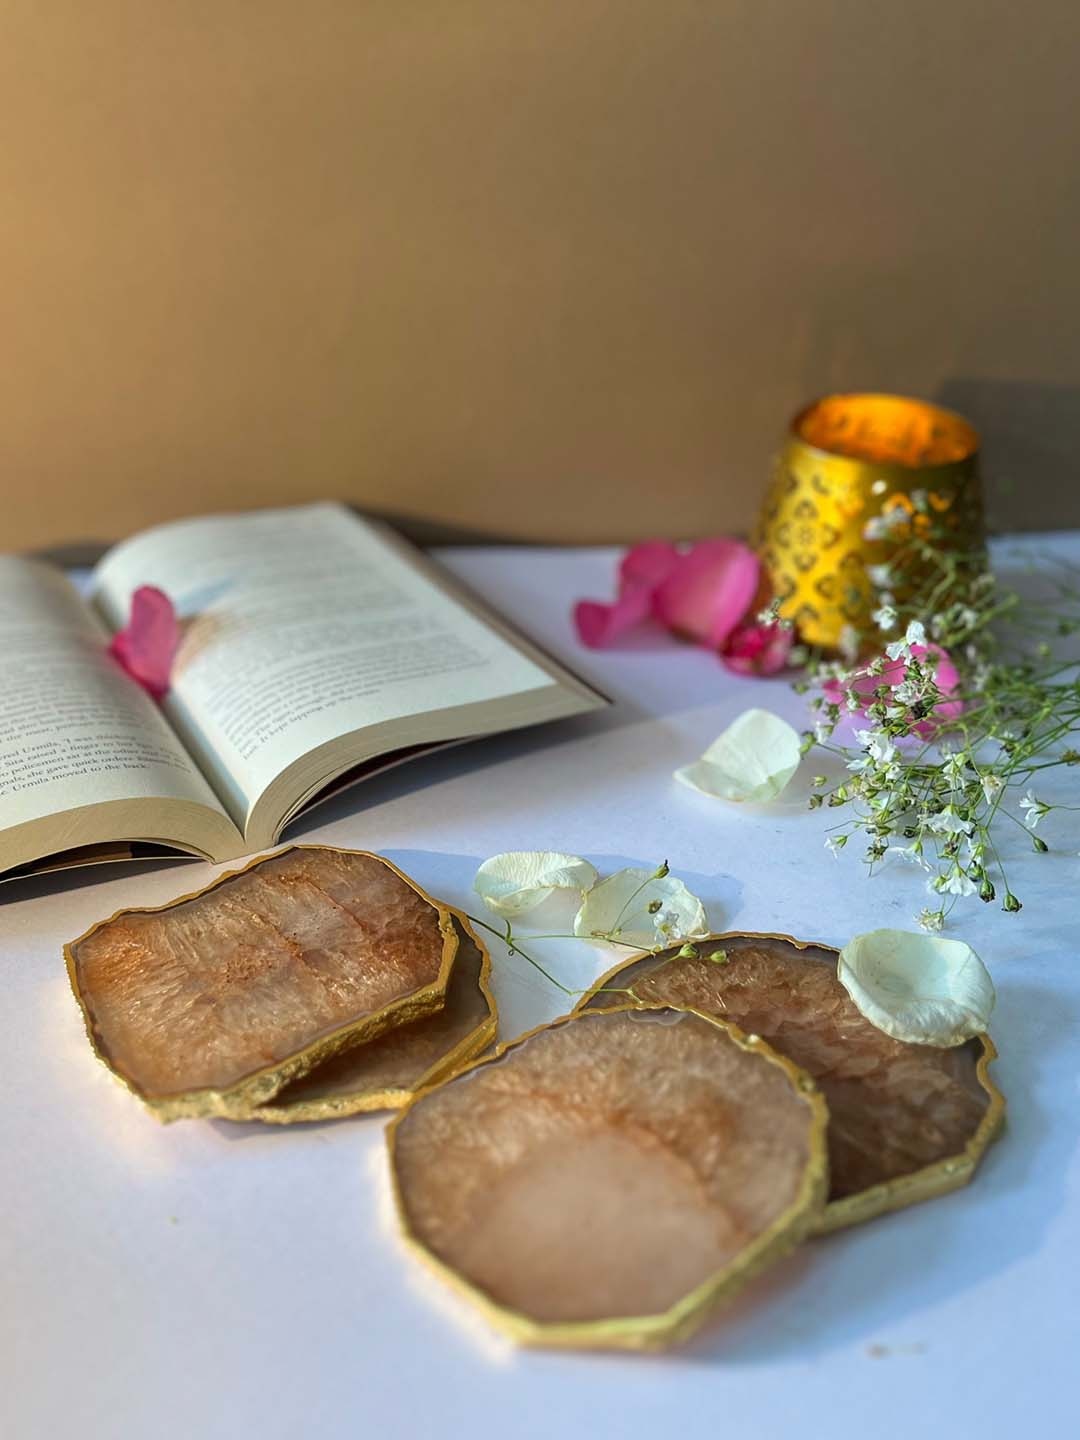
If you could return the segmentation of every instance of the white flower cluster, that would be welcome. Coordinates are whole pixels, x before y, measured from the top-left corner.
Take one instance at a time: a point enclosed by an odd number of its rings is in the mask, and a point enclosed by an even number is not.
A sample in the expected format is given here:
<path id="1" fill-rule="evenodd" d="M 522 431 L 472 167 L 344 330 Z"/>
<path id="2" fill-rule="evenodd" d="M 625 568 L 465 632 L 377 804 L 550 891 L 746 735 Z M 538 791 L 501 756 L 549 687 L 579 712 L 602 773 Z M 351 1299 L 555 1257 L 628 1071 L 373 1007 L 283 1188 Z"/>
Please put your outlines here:
<path id="1" fill-rule="evenodd" d="M 842 759 L 847 771 L 838 782 L 817 776 L 809 806 L 839 808 L 845 813 L 825 843 L 835 856 L 860 834 L 869 866 L 892 857 L 922 870 L 935 901 L 917 917 L 924 930 L 939 930 L 955 901 L 972 894 L 989 903 L 1000 888 L 1002 909 L 1014 913 L 1022 908 L 1006 877 L 997 830 L 1016 836 L 1016 823 L 1026 828 L 1032 850 L 1041 854 L 1050 848 L 1038 831 L 1050 811 L 1064 809 L 1026 787 L 1057 765 L 1080 767 L 1080 682 L 1056 653 L 1055 639 L 1080 634 L 1080 569 L 1052 556 L 1038 568 L 1058 590 L 1056 602 L 1028 602 L 1020 591 L 1005 589 L 987 568 L 985 551 L 978 542 L 964 552 L 954 513 L 943 517 L 936 499 L 922 490 L 894 497 L 884 477 L 870 487 L 882 510 L 867 522 L 863 534 L 881 545 L 880 562 L 865 567 L 874 600 L 866 607 L 883 645 L 878 658 L 857 663 L 863 637 L 847 626 L 837 642 L 840 659 L 818 662 L 803 689 L 815 689 L 813 726 L 805 739 Z M 860 716 L 854 749 L 845 721 Z"/>

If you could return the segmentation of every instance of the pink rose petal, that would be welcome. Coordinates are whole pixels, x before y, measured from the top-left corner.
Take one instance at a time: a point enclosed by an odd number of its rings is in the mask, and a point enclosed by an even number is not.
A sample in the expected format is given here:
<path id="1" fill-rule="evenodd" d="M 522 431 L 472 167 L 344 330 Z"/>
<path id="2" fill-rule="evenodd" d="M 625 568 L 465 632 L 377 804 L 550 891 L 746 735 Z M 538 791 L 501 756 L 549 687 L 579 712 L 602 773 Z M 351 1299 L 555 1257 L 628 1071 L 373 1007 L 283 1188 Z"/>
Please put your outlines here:
<path id="1" fill-rule="evenodd" d="M 622 558 L 619 567 L 620 594 L 631 588 L 645 586 L 652 592 L 675 569 L 681 558 L 678 549 L 670 541 L 652 540 L 631 547 Z"/>
<path id="2" fill-rule="evenodd" d="M 574 605 L 573 618 L 580 641 L 590 648 L 604 648 L 612 644 L 623 634 L 647 618 L 651 610 L 655 586 L 670 573 L 679 561 L 679 551 L 669 542 L 654 539 L 631 547 L 621 559 L 618 572 L 619 582 L 618 598 L 612 603 L 584 600 Z"/>
<path id="3" fill-rule="evenodd" d="M 129 623 L 112 640 L 109 650 L 131 677 L 156 698 L 161 698 L 169 689 L 171 669 L 180 640 L 180 628 L 172 602 L 164 592 L 152 586 L 140 586 L 132 593 Z"/>
<path id="4" fill-rule="evenodd" d="M 753 603 L 758 590 L 760 567 L 756 554 L 745 544 L 731 539 L 720 538 L 700 542 L 678 557 L 678 563 L 656 589 L 653 604 L 654 614 L 667 626 L 683 636 L 720 650 Z"/>
<path id="5" fill-rule="evenodd" d="M 770 675 L 778 673 L 786 667 L 794 641 L 794 629 L 778 624 L 753 624 L 741 626 L 732 633 L 721 653 L 721 659 L 726 668 L 736 673 L 752 675 Z"/>
<path id="6" fill-rule="evenodd" d="M 643 621 L 649 615 L 651 607 L 651 593 L 643 587 L 627 592 L 611 604 L 586 600 L 578 602 L 574 608 L 573 616 L 579 639 L 587 647 L 597 649 L 611 645 L 623 634 Z"/>

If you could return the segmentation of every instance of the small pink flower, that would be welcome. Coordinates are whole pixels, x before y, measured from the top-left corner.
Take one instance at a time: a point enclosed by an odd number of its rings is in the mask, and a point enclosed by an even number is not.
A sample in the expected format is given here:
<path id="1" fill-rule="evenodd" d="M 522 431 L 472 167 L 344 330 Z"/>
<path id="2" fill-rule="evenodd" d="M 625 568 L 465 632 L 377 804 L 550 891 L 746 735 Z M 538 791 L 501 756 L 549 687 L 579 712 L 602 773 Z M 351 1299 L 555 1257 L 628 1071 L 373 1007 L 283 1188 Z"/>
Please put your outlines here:
<path id="1" fill-rule="evenodd" d="M 935 643 L 924 644 L 916 643 L 911 646 L 911 656 L 923 661 L 930 656 L 935 683 L 943 698 L 936 704 L 931 714 L 913 726 L 915 732 L 924 738 L 930 738 L 964 711 L 964 701 L 955 695 L 960 683 L 959 675 L 947 652 Z M 845 691 L 853 692 L 860 701 L 860 713 L 864 714 L 875 701 L 877 689 L 884 687 L 893 692 L 905 679 L 906 661 L 900 657 L 886 661 L 880 674 L 872 675 L 866 667 L 855 671 L 845 686 L 837 679 L 828 680 L 823 688 L 826 699 L 832 703 L 845 706 Z"/>
<path id="2" fill-rule="evenodd" d="M 171 670 L 180 639 L 180 628 L 172 602 L 166 594 L 156 587 L 143 585 L 132 593 L 130 617 L 127 625 L 113 637 L 109 650 L 128 674 L 154 697 L 160 699 L 169 690 Z"/>
<path id="3" fill-rule="evenodd" d="M 794 639 L 793 629 L 777 622 L 766 624 L 756 623 L 740 626 L 729 638 L 720 656 L 724 666 L 735 673 L 751 675 L 770 675 L 778 673 L 787 666 Z"/>

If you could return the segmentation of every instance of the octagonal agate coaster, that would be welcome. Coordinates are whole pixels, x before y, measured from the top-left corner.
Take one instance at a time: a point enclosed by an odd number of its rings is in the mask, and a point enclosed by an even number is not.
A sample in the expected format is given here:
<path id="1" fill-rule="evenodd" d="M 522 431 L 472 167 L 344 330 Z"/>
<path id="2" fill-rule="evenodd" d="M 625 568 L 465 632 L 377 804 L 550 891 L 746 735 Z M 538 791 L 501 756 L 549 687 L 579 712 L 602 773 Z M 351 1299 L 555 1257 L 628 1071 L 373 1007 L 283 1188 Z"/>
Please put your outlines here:
<path id="1" fill-rule="evenodd" d="M 884 1034 L 862 1016 L 837 978 L 837 950 L 771 935 L 728 933 L 699 942 L 699 958 L 679 958 L 677 949 L 632 959 L 610 970 L 580 1003 L 578 1009 L 605 1007 L 620 997 L 648 1005 L 683 1005 L 723 1017 L 766 1041 L 813 1077 L 828 1103 L 830 1193 L 820 1228 L 829 1231 L 949 1191 L 967 1182 L 1002 1122 L 1004 1102 L 987 1071 L 997 1052 L 986 1034 L 950 1050 L 903 1042 Z M 719 947 L 728 954 L 721 965 L 705 957 Z"/>
<path id="2" fill-rule="evenodd" d="M 441 1008 L 459 940 L 451 915 L 385 858 L 365 852 L 298 846 L 265 857 L 163 907 L 119 912 L 65 947 L 69 974 L 94 1049 L 109 1069 L 163 1120 L 206 1115 L 242 1115 L 284 1086 L 350 1045 Z"/>
<path id="3" fill-rule="evenodd" d="M 459 943 L 443 1007 L 433 1014 L 392 1029 L 373 1040 L 359 1042 L 286 1085 L 268 1102 L 252 1109 L 246 1118 L 279 1124 L 338 1118 L 365 1111 L 401 1108 L 419 1090 L 433 1084 L 481 1052 L 494 1040 L 498 1014 L 490 985 L 490 956 L 463 914 L 451 908 Z"/>
<path id="4" fill-rule="evenodd" d="M 713 1018 L 681 1010 L 644 1011 L 631 1006 L 581 1014 L 541 1027 L 421 1094 L 389 1127 L 388 1141 L 397 1208 L 406 1238 L 426 1261 L 514 1338 L 532 1344 L 651 1349 L 683 1339 L 761 1267 L 788 1251 L 817 1223 L 825 1197 L 825 1106 L 812 1081 L 768 1046 Z"/>

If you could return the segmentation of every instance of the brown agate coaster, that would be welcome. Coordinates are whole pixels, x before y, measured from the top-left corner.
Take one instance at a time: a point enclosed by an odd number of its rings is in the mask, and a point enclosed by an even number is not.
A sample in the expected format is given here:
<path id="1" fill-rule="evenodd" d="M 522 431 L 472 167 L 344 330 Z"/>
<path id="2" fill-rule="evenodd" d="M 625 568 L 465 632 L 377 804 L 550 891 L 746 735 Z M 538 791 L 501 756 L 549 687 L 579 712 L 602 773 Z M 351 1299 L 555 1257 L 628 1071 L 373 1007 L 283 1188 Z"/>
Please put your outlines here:
<path id="1" fill-rule="evenodd" d="M 419 1090 L 435 1083 L 485 1049 L 494 1039 L 498 1015 L 490 984 L 490 956 L 464 916 L 451 909 L 459 942 L 443 1009 L 430 1016 L 397 1027 L 368 1042 L 357 1044 L 283 1087 L 272 1100 L 251 1110 L 249 1119 L 281 1124 L 341 1117 L 364 1111 L 401 1108 Z"/>
<path id="2" fill-rule="evenodd" d="M 100 1059 L 164 1121 L 186 1116 L 242 1114 L 345 1047 L 441 1007 L 458 943 L 452 917 L 386 859 L 364 852 L 300 846 L 287 849 L 223 876 L 202 891 L 154 909 L 122 911 L 65 947 L 71 984 L 83 1010 L 89 1038 Z"/>
<path id="3" fill-rule="evenodd" d="M 765 1040 L 815 1079 L 828 1104 L 830 1193 L 821 1228 L 828 1231 L 937 1195 L 966 1183 L 1000 1127 L 1004 1101 L 986 1072 L 997 1052 L 986 1034 L 950 1050 L 899 1041 L 883 1033 L 862 1016 L 837 978 L 837 951 L 775 935 L 717 935 L 699 944 L 699 958 L 679 958 L 677 949 L 629 960 L 604 976 L 577 1008 L 610 1006 L 614 991 L 632 988 L 634 998 L 644 1005 L 683 1005 L 723 1017 Z M 705 958 L 718 947 L 728 954 L 726 964 Z"/>
<path id="4" fill-rule="evenodd" d="M 405 1236 L 422 1256 L 514 1337 L 527 1343 L 647 1349 L 686 1337 L 754 1272 L 795 1245 L 818 1220 L 825 1195 L 825 1107 L 811 1080 L 761 1042 L 711 1018 L 684 1011 L 642 1011 L 630 1006 L 573 1016 L 539 1028 L 420 1095 L 390 1126 L 388 1137 L 395 1195 Z"/>

